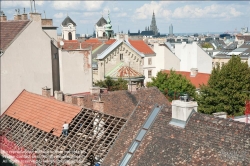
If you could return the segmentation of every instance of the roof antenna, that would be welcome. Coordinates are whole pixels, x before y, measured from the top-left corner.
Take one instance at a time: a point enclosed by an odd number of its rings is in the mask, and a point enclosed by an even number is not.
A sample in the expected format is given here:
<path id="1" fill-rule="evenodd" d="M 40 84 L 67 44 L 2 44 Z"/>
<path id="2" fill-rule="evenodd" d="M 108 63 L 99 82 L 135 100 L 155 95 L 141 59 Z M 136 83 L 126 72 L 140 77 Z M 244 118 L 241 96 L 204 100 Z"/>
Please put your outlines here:
<path id="1" fill-rule="evenodd" d="M 46 14 L 44 9 L 45 20 L 46 18 Z"/>
<path id="2" fill-rule="evenodd" d="M 34 8 L 36 14 L 36 11 L 35 0 L 33 0 L 34 2 Z"/>
<path id="3" fill-rule="evenodd" d="M 31 13 L 33 13 L 32 0 L 30 0 Z"/>
<path id="4" fill-rule="evenodd" d="M 25 7 L 24 9 L 24 15 L 25 13 Z"/>

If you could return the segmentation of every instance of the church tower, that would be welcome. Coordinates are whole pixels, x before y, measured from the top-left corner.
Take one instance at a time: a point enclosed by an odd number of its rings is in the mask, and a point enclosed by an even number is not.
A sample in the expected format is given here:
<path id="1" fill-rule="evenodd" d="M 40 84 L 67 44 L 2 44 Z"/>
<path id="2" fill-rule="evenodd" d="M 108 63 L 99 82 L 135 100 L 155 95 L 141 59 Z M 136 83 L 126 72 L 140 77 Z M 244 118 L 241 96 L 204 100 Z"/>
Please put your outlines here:
<path id="1" fill-rule="evenodd" d="M 61 25 L 62 29 L 62 39 L 65 40 L 76 40 L 76 25 L 74 21 L 68 16 L 64 19 L 64 20 Z"/>
<path id="2" fill-rule="evenodd" d="M 150 30 L 153 31 L 154 35 L 158 35 L 158 29 L 156 23 L 155 15 L 153 11 L 152 21 L 151 19 L 151 21 Z"/>
<path id="3" fill-rule="evenodd" d="M 107 24 L 105 26 L 105 30 L 107 38 L 110 39 L 112 36 L 113 38 L 113 34 L 112 25 L 110 24 L 111 22 L 109 15 L 109 12 L 108 11 L 108 15 Z"/>

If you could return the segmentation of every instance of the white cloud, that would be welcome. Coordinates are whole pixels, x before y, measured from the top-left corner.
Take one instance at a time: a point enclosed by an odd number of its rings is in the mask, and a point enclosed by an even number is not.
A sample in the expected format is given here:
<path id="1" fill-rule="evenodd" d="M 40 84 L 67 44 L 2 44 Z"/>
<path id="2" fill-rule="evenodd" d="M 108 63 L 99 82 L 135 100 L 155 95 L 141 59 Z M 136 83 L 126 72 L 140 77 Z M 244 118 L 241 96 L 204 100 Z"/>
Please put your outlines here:
<path id="1" fill-rule="evenodd" d="M 129 15 L 125 12 L 120 12 L 122 13 L 119 13 L 115 16 L 118 17 L 125 17 Z"/>
<path id="2" fill-rule="evenodd" d="M 26 8 L 30 8 L 30 1 L 1 1 L 1 8 L 11 8 L 15 7 Z M 35 1 L 35 5 L 38 6 L 42 6 L 44 3 L 44 1 Z"/>
<path id="3" fill-rule="evenodd" d="M 81 2 L 79 1 L 55 1 L 53 4 L 54 9 L 59 10 L 69 10 L 78 8 L 81 4 Z"/>
<path id="4" fill-rule="evenodd" d="M 172 16 L 174 18 L 228 18 L 237 17 L 243 14 L 239 11 L 235 10 L 237 9 L 231 6 L 219 5 L 212 5 L 204 7 L 205 8 L 198 7 L 194 5 L 187 5 L 183 7 L 179 7 L 174 10 Z"/>
<path id="5" fill-rule="evenodd" d="M 100 10 L 102 8 L 102 4 L 105 2 L 101 1 L 55 1 L 53 4 L 54 9 L 59 10 L 68 10 L 66 11 L 74 10 L 78 10 L 95 11 Z"/>
<path id="6" fill-rule="evenodd" d="M 65 14 L 61 12 L 59 13 L 54 14 L 54 18 L 58 18 L 58 19 L 66 17 L 66 14 Z"/>
<path id="7" fill-rule="evenodd" d="M 156 14 L 158 18 L 162 17 L 166 18 L 170 16 L 171 15 L 171 11 L 165 8 L 172 2 L 167 1 L 163 1 L 157 2 L 152 1 L 151 3 L 145 4 L 141 7 L 136 9 L 135 12 L 135 19 L 147 19 L 151 17 L 152 17 L 153 10 L 155 14 Z"/>
<path id="8" fill-rule="evenodd" d="M 112 10 L 116 12 L 120 10 L 119 9 L 118 7 L 114 7 L 116 8 L 112 8 L 114 9 Z"/>

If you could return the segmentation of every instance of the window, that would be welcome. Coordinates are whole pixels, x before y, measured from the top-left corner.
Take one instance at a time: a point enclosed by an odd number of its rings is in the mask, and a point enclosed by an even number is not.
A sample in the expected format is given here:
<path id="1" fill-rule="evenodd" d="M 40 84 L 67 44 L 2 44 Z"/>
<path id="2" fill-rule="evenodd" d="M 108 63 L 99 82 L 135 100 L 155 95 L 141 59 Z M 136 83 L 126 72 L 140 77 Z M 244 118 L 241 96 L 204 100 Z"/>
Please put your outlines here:
<path id="1" fill-rule="evenodd" d="M 120 60 L 123 60 L 123 54 L 120 54 Z"/>
<path id="2" fill-rule="evenodd" d="M 148 78 L 151 78 L 152 76 L 152 70 L 148 70 Z"/>
<path id="3" fill-rule="evenodd" d="M 68 34 L 68 40 L 72 40 L 72 33 L 70 31 Z"/>
<path id="4" fill-rule="evenodd" d="M 57 59 L 57 54 L 56 52 L 53 56 L 54 59 Z"/>
<path id="5" fill-rule="evenodd" d="M 152 58 L 148 58 L 148 65 L 152 65 Z"/>

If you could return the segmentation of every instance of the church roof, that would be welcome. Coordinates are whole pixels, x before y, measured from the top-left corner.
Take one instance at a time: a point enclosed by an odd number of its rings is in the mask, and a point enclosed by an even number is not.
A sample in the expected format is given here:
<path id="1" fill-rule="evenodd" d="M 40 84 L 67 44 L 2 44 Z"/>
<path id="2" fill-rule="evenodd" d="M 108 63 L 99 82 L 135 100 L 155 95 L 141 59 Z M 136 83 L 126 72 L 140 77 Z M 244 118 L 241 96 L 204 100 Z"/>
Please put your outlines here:
<path id="1" fill-rule="evenodd" d="M 107 24 L 107 22 L 102 16 L 96 24 L 98 26 L 104 26 L 102 25 Z"/>
<path id="2" fill-rule="evenodd" d="M 68 16 L 67 16 L 62 23 L 63 26 L 67 26 L 70 22 L 71 23 L 75 26 L 76 26 L 75 22 Z"/>

